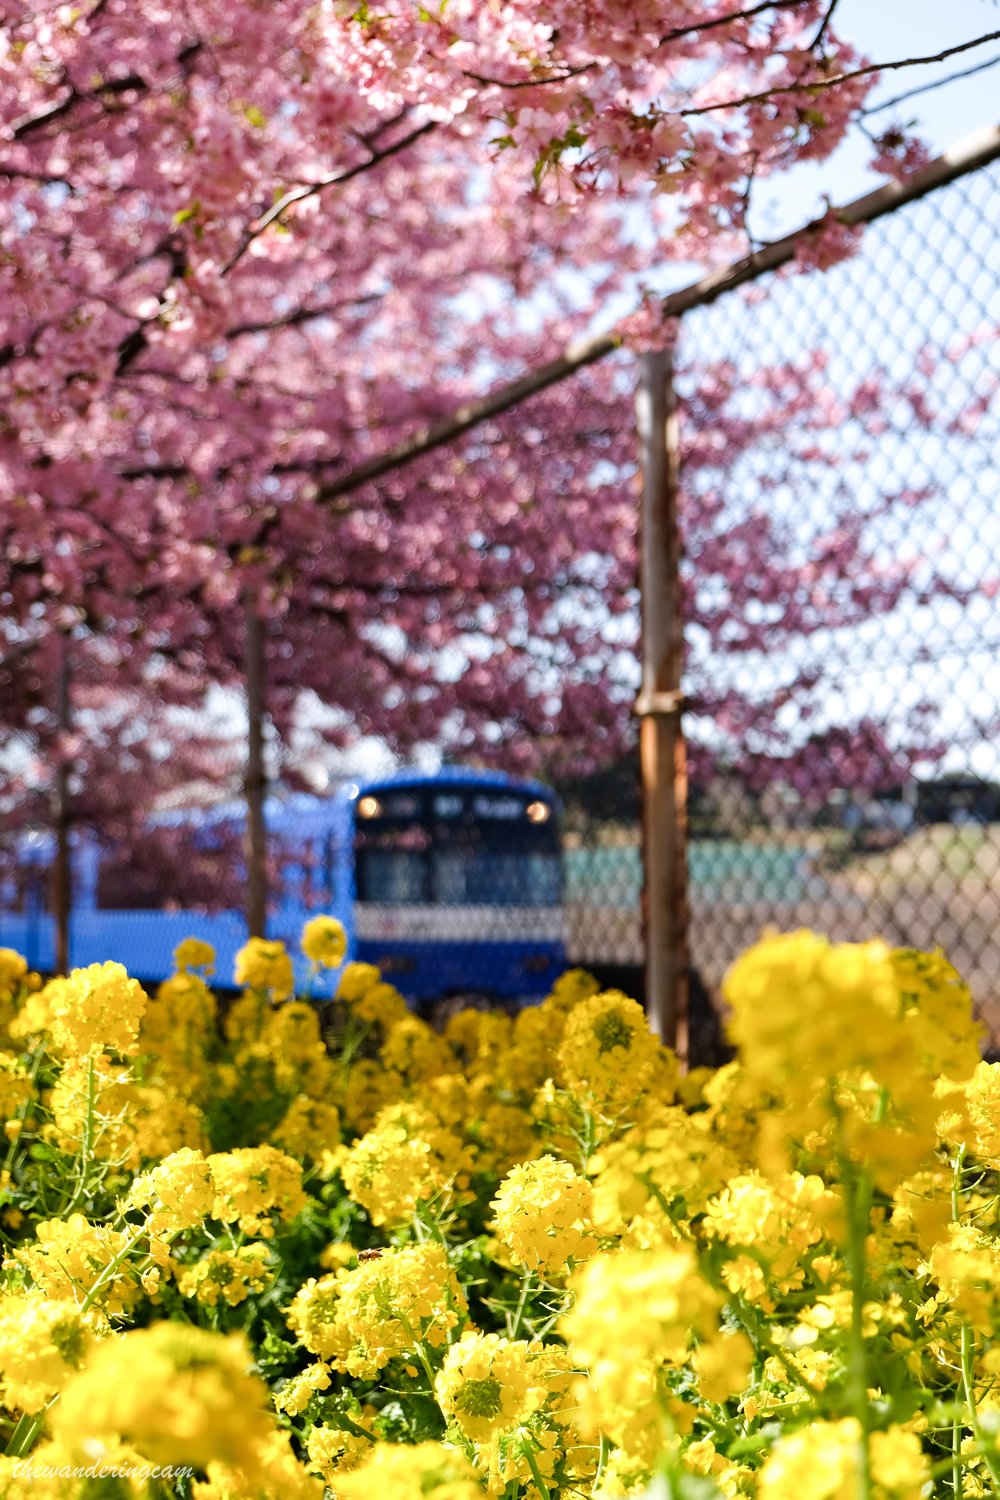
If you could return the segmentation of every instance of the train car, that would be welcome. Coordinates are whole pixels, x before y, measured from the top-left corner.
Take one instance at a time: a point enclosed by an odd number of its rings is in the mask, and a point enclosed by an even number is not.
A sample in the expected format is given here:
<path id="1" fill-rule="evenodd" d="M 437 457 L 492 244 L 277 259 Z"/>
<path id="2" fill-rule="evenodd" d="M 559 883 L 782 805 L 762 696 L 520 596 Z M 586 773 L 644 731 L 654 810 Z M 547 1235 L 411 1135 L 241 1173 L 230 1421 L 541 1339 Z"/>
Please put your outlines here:
<path id="1" fill-rule="evenodd" d="M 525 1003 L 543 997 L 565 964 L 562 863 L 558 800 L 544 785 L 489 772 L 450 768 L 432 774 L 404 773 L 343 783 L 326 798 L 301 794 L 266 799 L 265 810 L 272 891 L 266 935 L 284 940 L 297 959 L 297 982 L 318 998 L 329 992 L 331 979 L 317 981 L 296 951 L 302 924 L 317 911 L 336 915 L 347 929 L 349 958 L 375 964 L 413 1002 L 466 993 Z M 172 972 L 172 953 L 183 937 L 201 937 L 217 950 L 216 983 L 229 984 L 235 955 L 247 938 L 239 863 L 244 811 L 236 802 L 201 811 L 163 813 L 150 820 L 143 835 L 125 850 L 105 850 L 89 835 L 74 840 L 70 960 L 73 967 L 115 957 L 142 981 L 157 981 Z M 54 966 L 55 932 L 46 897 L 54 841 L 48 835 L 31 835 L 22 846 L 16 878 L 0 882 L 0 945 L 17 948 L 43 973 Z"/>

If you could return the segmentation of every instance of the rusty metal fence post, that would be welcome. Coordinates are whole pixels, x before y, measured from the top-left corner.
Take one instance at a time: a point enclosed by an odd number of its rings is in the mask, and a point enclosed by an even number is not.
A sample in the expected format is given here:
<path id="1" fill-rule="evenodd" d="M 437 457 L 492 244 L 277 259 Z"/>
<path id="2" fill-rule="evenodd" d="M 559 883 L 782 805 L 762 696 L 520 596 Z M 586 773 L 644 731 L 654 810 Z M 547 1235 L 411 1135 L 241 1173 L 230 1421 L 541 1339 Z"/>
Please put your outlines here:
<path id="1" fill-rule="evenodd" d="M 637 408 L 641 461 L 640 585 L 642 600 L 642 687 L 635 706 L 641 721 L 640 742 L 643 800 L 643 917 L 647 1007 L 652 1030 L 687 1060 L 688 928 L 686 826 L 687 779 L 681 692 L 684 634 L 680 576 L 681 541 L 678 510 L 679 482 L 679 433 L 672 355 L 664 350 L 641 355 Z"/>
<path id="2" fill-rule="evenodd" d="M 247 738 L 244 789 L 246 805 L 247 920 L 250 936 L 266 936 L 267 880 L 267 856 L 264 805 L 266 782 L 264 751 L 265 677 L 265 631 L 255 598 L 249 595 L 245 604 L 245 674 L 247 713 Z"/>
<path id="3" fill-rule="evenodd" d="M 55 706 L 57 745 L 52 810 L 55 840 L 55 852 L 52 870 L 52 905 L 55 933 L 55 971 L 62 976 L 69 972 L 72 892 L 70 769 L 67 753 L 67 741 L 72 729 L 70 636 L 67 630 L 59 632 L 59 656 L 56 681 Z"/>

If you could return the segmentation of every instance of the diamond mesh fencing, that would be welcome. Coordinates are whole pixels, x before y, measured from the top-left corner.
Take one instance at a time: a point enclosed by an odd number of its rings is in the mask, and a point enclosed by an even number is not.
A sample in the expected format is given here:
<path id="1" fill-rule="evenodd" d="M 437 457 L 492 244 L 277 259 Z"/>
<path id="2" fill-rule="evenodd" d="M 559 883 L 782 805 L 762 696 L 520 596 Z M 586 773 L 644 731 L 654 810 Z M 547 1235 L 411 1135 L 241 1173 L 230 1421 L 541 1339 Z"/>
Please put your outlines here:
<path id="1" fill-rule="evenodd" d="M 996 599 L 1000 576 L 1000 429 L 998 339 L 1000 332 L 1000 170 L 994 163 L 869 226 L 855 255 L 821 274 L 793 268 L 684 316 L 679 348 L 687 630 L 687 726 L 692 773 L 690 875 L 692 961 L 713 989 L 733 957 L 769 923 L 785 928 L 808 924 L 839 940 L 883 935 L 892 944 L 943 949 L 970 984 L 995 1048 L 1000 1046 L 1000 631 Z"/>

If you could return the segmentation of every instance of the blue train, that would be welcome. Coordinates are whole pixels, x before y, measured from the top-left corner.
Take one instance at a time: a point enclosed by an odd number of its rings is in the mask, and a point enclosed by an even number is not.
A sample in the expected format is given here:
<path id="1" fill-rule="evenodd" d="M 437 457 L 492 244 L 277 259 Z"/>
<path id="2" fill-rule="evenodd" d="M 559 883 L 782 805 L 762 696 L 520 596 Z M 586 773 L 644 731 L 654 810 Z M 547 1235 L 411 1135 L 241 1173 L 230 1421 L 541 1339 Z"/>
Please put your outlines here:
<path id="1" fill-rule="evenodd" d="M 296 948 L 303 922 L 318 911 L 336 915 L 348 933 L 348 958 L 375 964 L 413 1002 L 470 993 L 526 1002 L 542 997 L 565 966 L 562 863 L 558 800 L 544 785 L 487 772 L 448 768 L 433 774 L 404 773 L 342 784 L 327 798 L 303 794 L 269 798 L 265 806 L 272 889 L 267 936 L 284 940 L 296 957 L 299 985 L 309 977 Z M 150 820 L 144 837 L 126 851 L 109 851 L 85 834 L 74 841 L 70 961 L 74 967 L 114 957 L 143 981 L 157 981 L 172 972 L 171 954 L 183 937 L 210 941 L 217 953 L 216 983 L 229 984 L 235 954 L 247 939 L 247 925 L 238 908 L 243 808 L 234 802 L 199 812 L 163 813 Z M 47 899 L 53 844 L 49 835 L 31 835 L 23 842 L 15 873 L 0 874 L 0 945 L 15 948 L 44 973 L 54 966 L 55 934 Z M 313 995 L 329 994 L 329 983 L 312 984 Z M 169 845 L 173 864 L 165 874 L 162 858 Z"/>

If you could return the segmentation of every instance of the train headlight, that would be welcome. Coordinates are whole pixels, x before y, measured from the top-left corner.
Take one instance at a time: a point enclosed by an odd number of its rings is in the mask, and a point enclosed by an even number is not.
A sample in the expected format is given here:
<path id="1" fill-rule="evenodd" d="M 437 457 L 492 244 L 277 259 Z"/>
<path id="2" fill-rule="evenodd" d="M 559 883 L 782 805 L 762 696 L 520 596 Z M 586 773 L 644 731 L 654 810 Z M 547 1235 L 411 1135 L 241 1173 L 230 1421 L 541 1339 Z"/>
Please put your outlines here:
<path id="1" fill-rule="evenodd" d="M 381 803 L 376 797 L 368 795 L 361 798 L 357 805 L 357 812 L 359 817 L 369 819 L 380 816 L 384 810 Z"/>
<path id="2" fill-rule="evenodd" d="M 525 810 L 526 815 L 530 822 L 537 824 L 541 824 L 547 822 L 551 815 L 551 810 L 548 804 L 537 800 L 527 804 Z"/>

